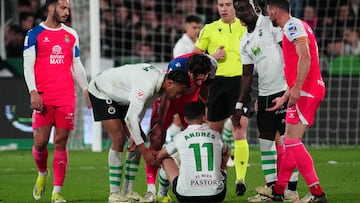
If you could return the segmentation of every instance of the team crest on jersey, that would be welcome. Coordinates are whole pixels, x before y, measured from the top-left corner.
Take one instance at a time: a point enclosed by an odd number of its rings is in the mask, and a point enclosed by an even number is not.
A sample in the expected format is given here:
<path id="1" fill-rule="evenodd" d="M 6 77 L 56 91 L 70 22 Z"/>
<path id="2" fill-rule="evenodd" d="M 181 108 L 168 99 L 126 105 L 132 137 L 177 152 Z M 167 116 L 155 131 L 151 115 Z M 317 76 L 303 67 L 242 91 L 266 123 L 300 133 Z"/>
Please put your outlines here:
<path id="1" fill-rule="evenodd" d="M 259 29 L 259 36 L 261 37 L 263 34 L 262 29 Z"/>
<path id="2" fill-rule="evenodd" d="M 67 43 L 71 42 L 70 41 L 70 39 L 68 35 L 66 35 L 68 34 L 64 35 L 64 41 Z"/>
<path id="3" fill-rule="evenodd" d="M 109 114 L 114 115 L 116 113 L 116 109 L 112 106 L 109 106 L 107 111 L 108 111 Z"/>
<path id="4" fill-rule="evenodd" d="M 136 98 L 141 99 L 143 98 L 144 94 L 144 92 L 140 90 L 139 90 L 136 95 Z"/>

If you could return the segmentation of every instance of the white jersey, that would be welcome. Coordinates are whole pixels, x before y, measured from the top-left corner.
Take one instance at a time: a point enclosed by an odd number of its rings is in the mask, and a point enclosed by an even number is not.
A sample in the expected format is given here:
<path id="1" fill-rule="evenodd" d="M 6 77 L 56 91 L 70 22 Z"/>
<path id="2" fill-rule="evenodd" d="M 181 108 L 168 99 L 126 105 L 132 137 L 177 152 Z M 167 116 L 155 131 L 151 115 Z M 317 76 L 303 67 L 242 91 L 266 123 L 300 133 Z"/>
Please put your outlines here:
<path id="1" fill-rule="evenodd" d="M 103 99 L 105 100 L 110 99 L 121 105 L 129 105 L 129 107 L 125 119 L 126 124 L 135 143 L 138 145 L 144 142 L 141 136 L 139 124 L 145 114 L 147 108 L 151 106 L 160 95 L 159 92 L 160 92 L 165 75 L 164 71 L 149 64 L 143 63 L 141 64 L 130 64 L 119 67 L 108 69 L 96 76 L 91 82 L 89 86 L 89 92 L 99 99 Z"/>
<path id="2" fill-rule="evenodd" d="M 186 33 L 184 33 L 182 37 L 177 41 L 173 49 L 173 57 L 175 58 L 182 55 L 192 52 L 195 46 L 194 42 L 192 41 Z"/>
<path id="3" fill-rule="evenodd" d="M 246 32 L 241 41 L 240 48 L 241 59 L 243 64 L 254 64 L 254 68 L 258 76 L 258 82 L 259 96 L 268 96 L 286 90 L 287 86 L 284 75 L 284 68 L 283 57 L 281 47 L 278 43 L 282 41 L 283 34 L 280 28 L 274 27 L 271 21 L 268 17 L 264 17 L 263 15 L 259 15 L 254 31 L 251 33 Z"/>
<path id="4" fill-rule="evenodd" d="M 165 146 L 169 155 L 171 155 L 178 151 L 179 157 L 181 162 L 179 172 L 176 191 L 181 195 L 186 196 L 207 196 L 219 194 L 223 190 L 225 186 L 223 182 L 224 178 L 220 170 L 222 158 L 222 154 L 225 150 L 225 146 L 219 133 L 210 129 L 206 124 L 201 125 L 189 125 L 186 129 L 175 136 L 174 141 Z"/>

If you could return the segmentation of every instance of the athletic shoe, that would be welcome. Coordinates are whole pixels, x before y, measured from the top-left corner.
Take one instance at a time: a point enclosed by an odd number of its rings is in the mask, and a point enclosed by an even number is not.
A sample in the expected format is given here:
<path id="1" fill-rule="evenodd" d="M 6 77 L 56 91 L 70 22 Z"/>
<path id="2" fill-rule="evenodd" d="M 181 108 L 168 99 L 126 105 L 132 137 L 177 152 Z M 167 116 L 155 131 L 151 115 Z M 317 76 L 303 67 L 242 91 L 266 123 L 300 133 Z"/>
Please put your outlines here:
<path id="1" fill-rule="evenodd" d="M 143 199 L 141 199 L 141 202 L 155 202 L 156 198 L 156 196 L 150 191 L 146 192 L 146 193 Z"/>
<path id="2" fill-rule="evenodd" d="M 168 203 L 172 201 L 169 195 L 168 194 L 162 197 L 158 197 L 156 198 L 156 202 L 161 203 Z"/>
<path id="3" fill-rule="evenodd" d="M 248 202 L 272 202 L 272 199 L 269 197 L 259 194 L 257 194 L 257 195 L 249 197 L 248 198 Z"/>
<path id="4" fill-rule="evenodd" d="M 33 196 L 35 200 L 40 200 L 42 199 L 45 192 L 46 183 L 50 175 L 50 172 L 48 168 L 47 170 L 47 174 L 44 176 L 42 176 L 38 175 L 33 191 Z"/>
<path id="5" fill-rule="evenodd" d="M 119 192 L 112 192 L 114 193 L 110 193 L 108 200 L 108 203 L 126 203 L 130 202 L 128 198 Z"/>
<path id="6" fill-rule="evenodd" d="M 128 191 L 125 196 L 126 197 L 130 200 L 133 201 L 140 201 L 140 200 L 142 197 L 136 192 L 132 191 Z"/>
<path id="7" fill-rule="evenodd" d="M 294 202 L 299 201 L 299 195 L 297 191 L 294 191 L 286 189 L 284 192 L 284 202 Z"/>
<path id="8" fill-rule="evenodd" d="M 284 198 L 284 195 L 282 194 L 278 194 L 274 191 L 273 191 L 272 187 L 267 187 L 257 186 L 255 189 L 258 193 L 266 196 L 271 198 L 274 201 L 279 202 L 283 202 Z"/>
<path id="9" fill-rule="evenodd" d="M 298 201 L 295 202 L 300 203 L 327 203 L 327 197 L 324 192 L 322 195 L 318 196 L 314 195 L 309 192 L 303 197 L 303 198 Z"/>
<path id="10" fill-rule="evenodd" d="M 246 191 L 247 187 L 246 183 L 242 180 L 237 180 L 236 183 L 235 191 L 237 196 L 242 196 Z"/>
<path id="11" fill-rule="evenodd" d="M 51 198 L 51 203 L 66 203 L 66 199 L 65 201 L 63 197 L 60 193 L 54 193 Z"/>
<path id="12" fill-rule="evenodd" d="M 230 167 L 234 167 L 235 166 L 235 162 L 234 161 L 230 156 L 227 162 L 227 166 Z"/>

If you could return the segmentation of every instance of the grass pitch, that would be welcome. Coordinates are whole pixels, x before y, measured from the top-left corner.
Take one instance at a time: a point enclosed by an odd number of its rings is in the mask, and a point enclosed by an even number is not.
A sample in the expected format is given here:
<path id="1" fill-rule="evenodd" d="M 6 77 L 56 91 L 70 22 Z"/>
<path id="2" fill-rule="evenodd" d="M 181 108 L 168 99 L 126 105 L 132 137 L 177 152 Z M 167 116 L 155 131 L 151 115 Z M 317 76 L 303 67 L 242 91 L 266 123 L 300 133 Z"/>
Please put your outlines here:
<path id="1" fill-rule="evenodd" d="M 360 147 L 355 146 L 353 147 L 310 147 L 308 148 L 313 157 L 319 178 L 330 202 L 334 203 L 355 202 L 360 202 L 359 193 L 360 195 L 360 174 L 359 170 L 360 166 Z M 107 148 L 101 153 L 87 151 L 69 151 L 70 158 L 69 159 L 68 171 L 63 190 L 63 195 L 68 202 L 88 203 L 97 202 L 107 202 L 109 188 L 108 183 L 107 154 Z M 35 201 L 32 196 L 32 190 L 37 174 L 34 162 L 32 158 L 31 150 L 20 150 L 16 151 L 10 151 L 0 152 L 0 203 L 15 203 L 50 202 L 52 187 L 52 175 L 47 184 L 47 190 L 42 201 Z M 261 169 L 259 151 L 259 147 L 250 147 L 250 158 L 246 181 L 248 185 L 248 189 L 244 196 L 236 196 L 234 190 L 235 177 L 234 168 L 228 168 L 228 190 L 225 202 L 247 202 L 247 197 L 256 194 L 254 188 L 259 185 L 264 185 L 264 179 Z M 143 195 L 146 191 L 144 162 L 142 159 L 136 181 L 134 190 Z M 298 190 L 301 198 L 309 191 L 301 176 L 299 177 Z M 48 164 L 51 169 L 53 153 L 49 149 L 49 159 Z M 170 193 L 174 203 L 176 199 L 170 191 Z"/>

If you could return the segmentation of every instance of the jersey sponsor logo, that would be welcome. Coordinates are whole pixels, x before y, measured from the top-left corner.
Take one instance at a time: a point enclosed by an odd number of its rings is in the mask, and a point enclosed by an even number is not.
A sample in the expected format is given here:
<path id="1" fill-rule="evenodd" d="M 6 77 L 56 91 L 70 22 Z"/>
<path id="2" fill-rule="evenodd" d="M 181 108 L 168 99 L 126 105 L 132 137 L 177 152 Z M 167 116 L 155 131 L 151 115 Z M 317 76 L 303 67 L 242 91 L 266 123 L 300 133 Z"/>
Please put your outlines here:
<path id="1" fill-rule="evenodd" d="M 64 64 L 64 55 L 62 54 L 62 50 L 61 46 L 57 45 L 53 46 L 52 50 L 52 54 L 50 56 L 50 64 Z"/>
<path id="2" fill-rule="evenodd" d="M 136 98 L 141 99 L 142 99 L 144 95 L 143 91 L 139 90 L 136 95 Z"/>
<path id="3" fill-rule="evenodd" d="M 193 187 L 203 187 L 220 185 L 222 182 L 218 180 L 212 179 L 194 179 L 190 181 L 190 185 Z"/>

